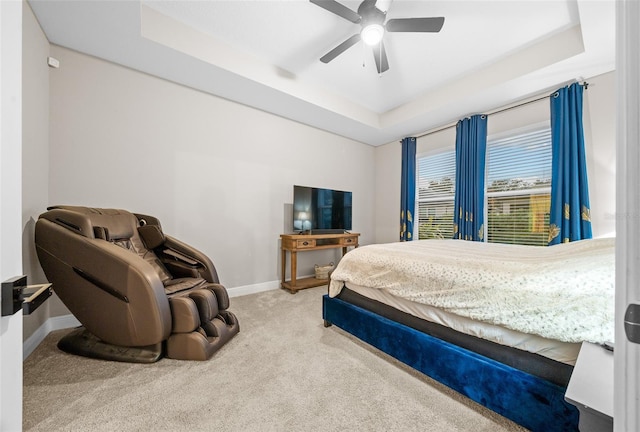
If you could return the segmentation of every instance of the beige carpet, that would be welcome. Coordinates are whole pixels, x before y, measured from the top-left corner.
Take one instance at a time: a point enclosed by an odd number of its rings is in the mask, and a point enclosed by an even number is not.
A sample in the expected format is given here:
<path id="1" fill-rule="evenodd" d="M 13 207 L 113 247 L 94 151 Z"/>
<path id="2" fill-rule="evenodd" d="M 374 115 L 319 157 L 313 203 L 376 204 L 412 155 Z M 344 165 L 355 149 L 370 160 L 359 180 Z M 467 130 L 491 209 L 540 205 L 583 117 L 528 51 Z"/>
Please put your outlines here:
<path id="1" fill-rule="evenodd" d="M 366 431 L 524 431 L 520 427 L 357 340 L 336 327 L 324 328 L 321 316 L 321 297 L 327 287 L 317 287 L 292 295 L 282 289 L 231 299 L 231 309 L 239 317 L 241 332 L 207 362 L 194 362 L 163 359 L 154 364 L 144 365 L 101 361 L 69 355 L 59 351 L 54 344 L 66 331 L 52 332 L 24 363 L 24 430 L 35 431 Z"/>

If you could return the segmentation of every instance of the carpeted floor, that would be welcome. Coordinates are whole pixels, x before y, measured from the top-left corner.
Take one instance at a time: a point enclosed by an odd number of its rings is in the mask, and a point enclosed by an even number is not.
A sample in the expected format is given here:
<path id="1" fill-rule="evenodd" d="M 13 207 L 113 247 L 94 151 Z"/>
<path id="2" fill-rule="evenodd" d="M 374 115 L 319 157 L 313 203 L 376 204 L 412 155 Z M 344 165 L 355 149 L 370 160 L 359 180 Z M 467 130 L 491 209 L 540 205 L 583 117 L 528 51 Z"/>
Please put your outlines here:
<path id="1" fill-rule="evenodd" d="M 35 431 L 325 431 L 520 431 L 524 429 L 353 338 L 336 327 L 324 328 L 321 316 L 321 297 L 327 287 L 319 287 L 291 294 L 281 289 L 232 299 L 230 308 L 238 317 L 241 329 L 239 334 L 207 362 L 194 362 L 163 359 L 156 363 L 145 365 L 101 361 L 64 354 L 56 348 L 57 341 L 67 330 L 52 332 L 24 363 L 24 431 Z"/>

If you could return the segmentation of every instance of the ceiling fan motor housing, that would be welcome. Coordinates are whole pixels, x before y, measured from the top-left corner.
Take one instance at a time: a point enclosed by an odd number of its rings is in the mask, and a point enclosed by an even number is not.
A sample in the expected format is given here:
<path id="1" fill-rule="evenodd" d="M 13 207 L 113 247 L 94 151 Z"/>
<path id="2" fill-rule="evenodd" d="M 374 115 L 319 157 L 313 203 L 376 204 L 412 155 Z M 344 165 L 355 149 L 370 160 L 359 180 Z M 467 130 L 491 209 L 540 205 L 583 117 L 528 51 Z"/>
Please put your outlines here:
<path id="1" fill-rule="evenodd" d="M 383 25 L 384 21 L 385 21 L 386 13 L 378 9 L 375 5 L 375 1 L 363 1 L 360 5 L 357 12 L 362 18 L 361 24 L 363 28 L 369 25 L 376 24 Z"/>

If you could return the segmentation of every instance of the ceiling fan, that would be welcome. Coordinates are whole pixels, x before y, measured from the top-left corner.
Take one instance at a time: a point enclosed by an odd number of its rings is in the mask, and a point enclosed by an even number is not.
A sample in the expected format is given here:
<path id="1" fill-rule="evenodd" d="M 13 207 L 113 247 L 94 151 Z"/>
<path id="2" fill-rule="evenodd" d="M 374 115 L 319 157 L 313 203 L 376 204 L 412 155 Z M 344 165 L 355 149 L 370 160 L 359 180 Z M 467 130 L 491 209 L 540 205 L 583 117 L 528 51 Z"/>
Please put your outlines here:
<path id="1" fill-rule="evenodd" d="M 357 13 L 334 0 L 310 0 L 310 2 L 349 21 L 361 25 L 361 30 L 340 44 L 319 59 L 324 63 L 328 63 L 352 46 L 361 40 L 367 45 L 372 46 L 375 61 L 378 73 L 382 73 L 389 69 L 385 48 L 382 40 L 385 32 L 439 32 L 444 25 L 444 17 L 407 18 L 391 19 L 385 23 L 386 13 L 376 7 L 377 0 L 365 0 L 359 5 Z"/>
<path id="2" fill-rule="evenodd" d="M 435 33 L 439 32 L 444 24 L 444 17 L 416 18 L 401 18 L 391 19 L 385 23 L 386 13 L 376 7 L 376 0 L 364 0 L 358 7 L 357 13 L 335 0 L 309 0 L 310 2 L 355 24 L 360 24 L 361 30 L 321 57 L 320 62 L 328 63 L 361 40 L 367 45 L 373 47 L 373 54 L 379 74 L 389 69 L 389 64 L 382 39 L 385 32 L 414 32 Z"/>

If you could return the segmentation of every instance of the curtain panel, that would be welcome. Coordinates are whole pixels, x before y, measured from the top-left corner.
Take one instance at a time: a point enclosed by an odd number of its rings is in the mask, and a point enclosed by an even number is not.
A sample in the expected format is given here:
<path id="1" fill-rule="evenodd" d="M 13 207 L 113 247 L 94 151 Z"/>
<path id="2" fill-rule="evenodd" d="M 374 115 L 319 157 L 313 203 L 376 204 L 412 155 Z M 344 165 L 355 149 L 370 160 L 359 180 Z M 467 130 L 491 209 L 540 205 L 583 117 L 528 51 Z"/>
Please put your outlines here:
<path id="1" fill-rule="evenodd" d="M 550 96 L 552 143 L 552 161 L 551 202 L 549 226 L 549 245 L 592 238 L 588 185 L 582 116 L 583 106 L 583 86 L 577 83 L 560 89 Z"/>
<path id="2" fill-rule="evenodd" d="M 407 137 L 402 139 L 402 159 L 401 182 L 401 186 L 400 241 L 409 241 L 413 240 L 415 199 L 416 175 L 416 138 L 412 137 Z"/>
<path id="3" fill-rule="evenodd" d="M 456 126 L 456 185 L 454 203 L 454 216 L 453 239 L 459 239 L 477 241 L 484 241 L 484 235 L 485 167 L 487 132 L 487 115 L 475 115 L 459 121 Z"/>

